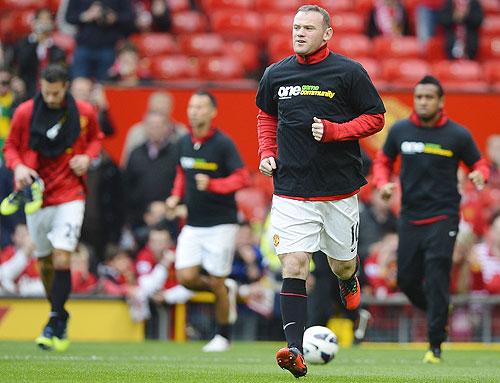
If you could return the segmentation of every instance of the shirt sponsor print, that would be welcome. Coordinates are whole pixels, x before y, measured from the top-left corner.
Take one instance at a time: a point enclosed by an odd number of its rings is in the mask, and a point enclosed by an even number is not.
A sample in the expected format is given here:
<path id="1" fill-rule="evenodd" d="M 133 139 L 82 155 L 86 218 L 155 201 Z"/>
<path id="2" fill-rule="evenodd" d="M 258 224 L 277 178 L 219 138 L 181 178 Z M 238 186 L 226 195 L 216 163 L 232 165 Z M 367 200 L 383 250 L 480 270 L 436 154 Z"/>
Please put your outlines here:
<path id="1" fill-rule="evenodd" d="M 183 156 L 180 160 L 181 165 L 183 169 L 190 169 L 203 170 L 216 171 L 218 168 L 218 164 L 213 162 L 207 162 L 206 159 L 200 158 L 196 158 Z"/>
<path id="2" fill-rule="evenodd" d="M 424 153 L 429 154 L 437 155 L 447 157 L 453 157 L 454 153 L 452 150 L 447 149 L 443 149 L 440 144 L 426 143 L 421 142 L 403 141 L 401 144 L 401 152 L 407 155 Z"/>
<path id="3" fill-rule="evenodd" d="M 289 86 L 283 86 L 279 87 L 278 91 L 278 95 L 280 100 L 285 99 L 290 99 L 295 96 L 311 96 L 326 97 L 331 99 L 335 96 L 335 92 L 328 90 L 321 90 L 319 86 L 313 85 L 293 85 Z"/>

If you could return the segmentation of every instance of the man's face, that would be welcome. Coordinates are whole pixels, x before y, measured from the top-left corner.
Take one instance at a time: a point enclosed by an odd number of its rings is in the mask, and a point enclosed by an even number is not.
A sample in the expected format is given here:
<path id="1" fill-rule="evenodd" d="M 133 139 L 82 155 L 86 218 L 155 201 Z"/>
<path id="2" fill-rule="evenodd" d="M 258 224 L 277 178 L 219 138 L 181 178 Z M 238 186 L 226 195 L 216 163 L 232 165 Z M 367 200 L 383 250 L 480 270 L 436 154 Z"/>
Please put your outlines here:
<path id="1" fill-rule="evenodd" d="M 54 22 L 51 13 L 48 11 L 43 11 L 41 12 L 40 12 L 37 18 L 33 21 L 33 25 L 32 27 L 34 32 L 39 33 L 43 33 L 43 34 L 52 32 L 54 28 Z"/>
<path id="2" fill-rule="evenodd" d="M 165 118 L 163 115 L 156 113 L 149 113 L 146 117 L 144 123 L 146 136 L 149 142 L 156 144 L 163 144 L 167 140 L 170 133 L 170 130 Z"/>
<path id="3" fill-rule="evenodd" d="M 47 105 L 51 109 L 57 109 L 61 108 L 63 103 L 68 86 L 67 82 L 58 81 L 52 83 L 42 79 L 41 82 L 41 92 L 43 99 Z"/>
<path id="4" fill-rule="evenodd" d="M 423 121 L 427 121 L 432 120 L 443 107 L 444 105 L 444 97 L 439 97 L 438 90 L 438 86 L 431 84 L 419 84 L 415 87 L 414 94 L 414 107 L 415 111 L 419 118 Z"/>
<path id="5" fill-rule="evenodd" d="M 5 71 L 1 71 L 0 74 L 0 96 L 2 96 L 6 94 L 6 93 L 10 91 L 10 87 L 11 77 L 10 73 Z"/>
<path id="6" fill-rule="evenodd" d="M 216 110 L 212 104 L 210 98 L 205 95 L 200 95 L 194 94 L 190 99 L 188 104 L 187 113 L 189 121 L 192 127 L 199 127 L 203 126 L 210 125 L 212 120 L 216 114 Z"/>
<path id="7" fill-rule="evenodd" d="M 323 16 L 318 12 L 310 11 L 308 12 L 298 12 L 295 16 L 293 24 L 293 30 L 292 34 L 293 40 L 293 48 L 296 54 L 304 56 L 311 54 L 321 47 L 326 41 L 330 40 L 333 32 L 331 27 L 324 29 Z"/>

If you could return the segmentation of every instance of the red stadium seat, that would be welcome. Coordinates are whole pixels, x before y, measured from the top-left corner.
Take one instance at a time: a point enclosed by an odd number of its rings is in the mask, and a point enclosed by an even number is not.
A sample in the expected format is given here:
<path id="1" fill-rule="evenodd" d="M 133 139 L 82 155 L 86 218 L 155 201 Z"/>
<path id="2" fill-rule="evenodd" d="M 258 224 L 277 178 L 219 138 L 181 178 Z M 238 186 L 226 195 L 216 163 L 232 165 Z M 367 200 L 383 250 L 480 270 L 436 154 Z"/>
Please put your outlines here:
<path id="1" fill-rule="evenodd" d="M 264 223 L 266 219 L 269 208 L 270 202 L 265 193 L 261 188 L 255 187 L 249 187 L 240 190 L 235 194 L 238 209 L 243 215 L 247 221 L 252 222 Z"/>
<path id="2" fill-rule="evenodd" d="M 257 12 L 241 10 L 220 10 L 212 13 L 211 16 L 211 23 L 213 31 L 224 35 L 247 40 L 256 40 L 261 32 L 261 19 Z"/>
<path id="3" fill-rule="evenodd" d="M 391 38 L 382 36 L 374 38 L 374 49 L 376 57 L 381 58 L 420 58 L 422 54 L 421 46 L 420 43 L 416 37 L 410 36 L 393 37 Z"/>
<path id="4" fill-rule="evenodd" d="M 386 87 L 388 82 L 382 77 L 382 72 L 380 62 L 370 57 L 358 57 L 354 59 L 361 64 L 367 72 L 373 82 L 377 88 Z"/>
<path id="5" fill-rule="evenodd" d="M 168 0 L 168 7 L 171 12 L 174 13 L 182 11 L 186 11 L 190 9 L 190 1 L 188 0 Z"/>
<path id="6" fill-rule="evenodd" d="M 208 23 L 207 19 L 205 15 L 199 12 L 195 11 L 185 11 L 181 12 L 175 13 L 172 16 L 172 33 L 192 33 L 203 32 L 207 31 Z"/>
<path id="7" fill-rule="evenodd" d="M 483 92 L 488 90 L 488 84 L 485 80 L 481 66 L 478 62 L 466 60 L 459 61 L 441 61 L 433 65 L 432 69 L 437 78 L 441 81 L 445 90 L 454 91 L 477 92 Z"/>
<path id="8" fill-rule="evenodd" d="M 496 60 L 494 60 L 488 61 L 484 63 L 484 68 L 485 76 L 488 81 L 491 85 L 500 86 L 500 59 Z"/>
<path id="9" fill-rule="evenodd" d="M 195 56 L 218 55 L 224 52 L 224 42 L 222 38 L 219 34 L 213 33 L 203 33 L 205 34 L 182 35 L 179 39 L 179 44 L 181 47 L 184 54 L 189 55 Z"/>
<path id="10" fill-rule="evenodd" d="M 481 0 L 481 3 L 483 10 L 488 18 L 488 14 L 491 14 L 500 13 L 500 1 L 496 0 Z"/>
<path id="11" fill-rule="evenodd" d="M 357 33 L 362 34 L 365 30 L 365 17 L 357 13 L 351 12 L 344 12 L 342 13 L 334 13 L 331 18 L 333 29 L 335 33 Z"/>
<path id="12" fill-rule="evenodd" d="M 372 46 L 372 42 L 367 36 L 359 34 L 355 34 L 353 35 L 334 35 L 329 44 L 329 48 L 336 53 L 338 53 L 350 57 L 371 56 L 373 51 Z"/>
<path id="13" fill-rule="evenodd" d="M 0 0 L 0 10 L 4 11 L 13 10 L 17 11 L 22 10 L 26 10 L 30 9 L 32 10 L 49 7 L 49 0 Z"/>
<path id="14" fill-rule="evenodd" d="M 425 58 L 429 61 L 435 62 L 437 61 L 446 60 L 446 55 L 444 47 L 444 36 L 434 36 L 428 40 L 425 49 L 424 54 Z"/>
<path id="15" fill-rule="evenodd" d="M 150 33 L 145 33 L 133 35 L 130 39 L 138 48 L 141 56 L 155 56 L 176 53 L 179 51 L 175 38 L 171 34 L 163 33 L 148 32 Z"/>
<path id="16" fill-rule="evenodd" d="M 296 10 L 300 7 L 301 3 L 299 0 L 255 0 L 255 9 L 259 12 L 277 11 L 284 12 L 289 12 L 295 14 Z"/>
<path id="17" fill-rule="evenodd" d="M 281 34 L 279 35 L 274 35 L 269 38 L 267 46 L 267 51 L 270 63 L 276 62 L 287 56 L 294 54 L 293 50 L 291 34 Z"/>
<path id="18" fill-rule="evenodd" d="M 170 80 L 191 78 L 195 78 L 199 76 L 199 72 L 198 61 L 195 59 L 191 59 L 187 56 L 183 55 L 172 55 L 168 56 L 159 56 L 151 58 L 150 71 L 153 78 L 161 80 Z"/>
<path id="19" fill-rule="evenodd" d="M 254 4 L 254 0 L 201 0 L 202 7 L 207 14 L 211 14 L 215 10 L 224 9 L 229 10 L 244 9 L 249 10 L 253 9 Z"/>
<path id="20" fill-rule="evenodd" d="M 481 27 L 481 32 L 483 36 L 499 36 L 500 34 L 500 14 L 498 15 L 489 15 L 485 17 L 483 23 Z"/>
<path id="21" fill-rule="evenodd" d="M 395 87 L 413 88 L 419 80 L 420 80 L 426 75 L 430 74 L 430 66 L 426 61 L 419 59 L 387 59 L 382 64 L 382 69 L 383 77 Z"/>
<path id="22" fill-rule="evenodd" d="M 338 12 L 346 12 L 358 10 L 355 7 L 353 0 L 318 0 L 313 3 L 325 8 L 329 12 L 331 16 Z"/>
<path id="23" fill-rule="evenodd" d="M 291 36 L 293 24 L 294 16 L 296 16 L 292 13 L 288 13 L 273 12 L 269 13 L 264 13 L 264 21 L 263 32 L 268 36 L 276 34 L 285 34 L 287 33 Z"/>
<path id="24" fill-rule="evenodd" d="M 242 62 L 238 58 L 230 56 L 222 56 L 218 57 L 210 57 L 204 58 L 200 61 L 201 73 L 202 77 L 206 79 L 215 80 L 219 80 L 234 79 L 243 78 L 244 74 L 244 68 Z"/>
<path id="25" fill-rule="evenodd" d="M 480 47 L 479 56 L 482 60 L 495 59 L 500 59 L 500 36 L 492 37 L 485 36 L 480 39 Z"/>
<path id="26" fill-rule="evenodd" d="M 363 15 L 367 16 L 368 12 L 372 9 L 374 4 L 374 0 L 354 0 L 354 9 L 359 13 Z"/>
<path id="27" fill-rule="evenodd" d="M 260 52 L 259 48 L 257 44 L 249 41 L 233 40 L 235 41 L 225 41 L 225 50 L 227 54 L 234 57 L 239 57 L 246 71 L 252 71 L 258 69 L 260 66 Z"/>

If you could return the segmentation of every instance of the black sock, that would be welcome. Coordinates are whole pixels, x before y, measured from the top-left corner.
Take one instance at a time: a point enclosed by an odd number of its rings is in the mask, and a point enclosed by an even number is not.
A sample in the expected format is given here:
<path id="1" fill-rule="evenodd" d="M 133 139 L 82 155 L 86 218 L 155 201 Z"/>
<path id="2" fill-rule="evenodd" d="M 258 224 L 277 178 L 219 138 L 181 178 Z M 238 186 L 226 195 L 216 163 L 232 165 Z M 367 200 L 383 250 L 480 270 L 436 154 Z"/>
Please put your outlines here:
<path id="1" fill-rule="evenodd" d="M 217 328 L 216 333 L 220 335 L 229 340 L 231 340 L 231 335 L 232 325 L 228 324 L 217 324 Z"/>
<path id="2" fill-rule="evenodd" d="M 70 294 L 71 290 L 71 275 L 69 270 L 56 270 L 54 274 L 54 278 L 51 293 L 51 317 L 55 312 L 59 318 L 66 319 L 68 314 L 64 308 L 64 306 Z"/>
<path id="3" fill-rule="evenodd" d="M 296 347 L 302 352 L 303 335 L 307 318 L 307 295 L 306 291 L 305 280 L 294 278 L 285 278 L 283 281 L 280 297 L 280 304 L 284 331 L 286 339 L 288 343 L 288 347 Z"/>

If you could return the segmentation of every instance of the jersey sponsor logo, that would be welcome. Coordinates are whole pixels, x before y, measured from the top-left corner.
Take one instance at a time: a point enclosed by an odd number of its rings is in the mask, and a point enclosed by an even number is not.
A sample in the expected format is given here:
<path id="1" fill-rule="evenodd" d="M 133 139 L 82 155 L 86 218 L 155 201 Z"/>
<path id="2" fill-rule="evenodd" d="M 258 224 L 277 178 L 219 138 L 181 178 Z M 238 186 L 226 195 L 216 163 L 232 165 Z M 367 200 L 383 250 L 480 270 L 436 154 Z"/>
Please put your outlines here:
<path id="1" fill-rule="evenodd" d="M 278 246 L 280 242 L 280 238 L 278 234 L 274 234 L 273 237 L 273 242 L 275 247 L 277 247 Z"/>
<path id="2" fill-rule="evenodd" d="M 181 157 L 180 162 L 183 169 L 190 169 L 203 170 L 216 171 L 218 168 L 218 164 L 213 162 L 207 162 L 205 159 L 201 158 L 185 157 Z"/>
<path id="3" fill-rule="evenodd" d="M 419 154 L 421 153 L 437 155 L 447 157 L 453 157 L 454 154 L 452 150 L 447 149 L 443 149 L 440 144 L 427 143 L 419 142 L 405 141 L 401 143 L 401 152 L 404 154 Z"/>
<path id="4" fill-rule="evenodd" d="M 319 86 L 315 85 L 294 85 L 290 86 L 283 86 L 279 87 L 278 92 L 278 96 L 280 100 L 285 99 L 290 99 L 295 96 L 309 96 L 326 97 L 331 99 L 335 96 L 335 92 L 328 90 L 321 90 Z"/>

